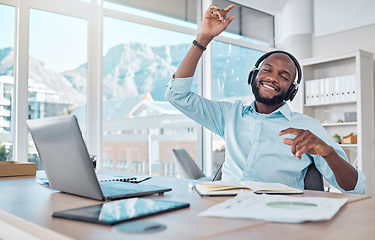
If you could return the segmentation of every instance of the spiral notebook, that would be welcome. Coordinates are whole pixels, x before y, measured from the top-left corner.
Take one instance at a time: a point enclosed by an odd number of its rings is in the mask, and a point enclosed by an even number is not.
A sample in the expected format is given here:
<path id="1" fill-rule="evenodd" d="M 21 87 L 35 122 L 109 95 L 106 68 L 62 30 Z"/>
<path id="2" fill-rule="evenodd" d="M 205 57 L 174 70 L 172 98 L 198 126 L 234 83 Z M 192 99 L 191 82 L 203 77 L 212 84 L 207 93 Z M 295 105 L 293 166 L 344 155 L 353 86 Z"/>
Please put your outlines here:
<path id="1" fill-rule="evenodd" d="M 112 181 L 99 182 L 95 172 L 94 167 L 89 155 L 76 118 L 73 114 L 64 116 L 52 117 L 48 118 L 29 120 L 26 121 L 43 165 L 49 184 L 50 188 L 67 193 L 98 200 L 110 200 L 155 194 L 162 194 L 173 189 L 158 186 L 132 183 L 128 182 Z"/>

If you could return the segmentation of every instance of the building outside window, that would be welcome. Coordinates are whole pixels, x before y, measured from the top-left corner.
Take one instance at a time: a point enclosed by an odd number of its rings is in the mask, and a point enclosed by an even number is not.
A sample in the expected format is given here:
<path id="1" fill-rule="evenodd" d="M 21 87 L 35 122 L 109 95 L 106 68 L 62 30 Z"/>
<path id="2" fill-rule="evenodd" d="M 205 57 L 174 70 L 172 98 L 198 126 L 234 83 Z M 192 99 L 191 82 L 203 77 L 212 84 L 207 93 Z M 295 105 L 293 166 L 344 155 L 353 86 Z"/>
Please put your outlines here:
<path id="1" fill-rule="evenodd" d="M 13 142 L 12 141 L 12 124 L 13 119 L 11 114 L 13 98 L 14 74 L 14 64 L 15 20 L 15 7 L 0 4 L 0 27 L 1 31 L 0 38 L 0 161 L 13 160 L 12 155 Z"/>
<path id="2" fill-rule="evenodd" d="M 34 9 L 30 9 L 29 64 L 28 91 L 29 119 L 43 118 L 70 114 L 78 108 L 86 104 L 86 83 L 87 49 L 87 21 L 85 20 L 59 14 Z M 41 164 L 32 140 L 29 136 L 29 161 L 38 163 L 38 169 L 42 168 Z M 81 115 L 87 115 L 84 111 Z"/>

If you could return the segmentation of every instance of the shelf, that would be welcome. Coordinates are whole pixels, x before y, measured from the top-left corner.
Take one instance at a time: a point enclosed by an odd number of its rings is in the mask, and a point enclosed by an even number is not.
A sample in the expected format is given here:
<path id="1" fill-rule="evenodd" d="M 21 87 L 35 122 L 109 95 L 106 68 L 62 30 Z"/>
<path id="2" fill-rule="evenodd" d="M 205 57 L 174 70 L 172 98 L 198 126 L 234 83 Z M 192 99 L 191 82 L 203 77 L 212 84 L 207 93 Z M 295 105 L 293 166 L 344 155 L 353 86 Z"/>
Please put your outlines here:
<path id="1" fill-rule="evenodd" d="M 356 133 L 358 144 L 339 144 L 344 150 L 350 162 L 358 161 L 358 168 L 365 174 L 367 181 L 367 193 L 375 196 L 375 153 L 374 149 L 375 141 L 374 129 L 375 123 L 374 117 L 375 113 L 374 100 L 374 95 L 373 54 L 360 50 L 353 52 L 313 58 L 307 59 L 301 61 L 302 70 L 304 75 L 305 85 L 300 89 L 303 93 L 300 99 L 303 113 L 320 121 L 329 136 L 347 136 L 351 133 Z M 306 104 L 306 93 L 311 94 L 313 89 L 315 95 L 324 93 L 327 96 L 327 91 L 318 91 L 316 89 L 333 90 L 342 92 L 354 89 L 352 79 L 355 79 L 355 88 L 356 96 L 352 98 L 336 98 L 329 98 L 327 103 L 323 103 L 326 99 L 325 97 L 320 101 L 315 98 L 313 102 L 320 102 L 320 103 Z M 347 119 L 352 116 L 348 113 L 356 113 L 356 122 L 344 122 L 338 123 L 337 121 Z M 307 83 L 310 84 L 306 92 Z M 315 82 L 319 80 L 319 86 Z M 346 88 L 349 84 L 350 88 Z"/>
<path id="2" fill-rule="evenodd" d="M 357 102 L 355 101 L 348 101 L 346 102 L 339 102 L 329 103 L 313 104 L 304 104 L 304 107 L 315 107 L 330 106 L 339 105 L 350 104 L 354 104 Z"/>
<path id="3" fill-rule="evenodd" d="M 339 145 L 343 148 L 356 148 L 357 146 L 357 144 L 341 144 Z"/>
<path id="4" fill-rule="evenodd" d="M 356 126 L 357 124 L 357 122 L 344 122 L 342 123 L 322 123 L 322 126 L 327 127 L 333 127 L 348 126 Z"/>

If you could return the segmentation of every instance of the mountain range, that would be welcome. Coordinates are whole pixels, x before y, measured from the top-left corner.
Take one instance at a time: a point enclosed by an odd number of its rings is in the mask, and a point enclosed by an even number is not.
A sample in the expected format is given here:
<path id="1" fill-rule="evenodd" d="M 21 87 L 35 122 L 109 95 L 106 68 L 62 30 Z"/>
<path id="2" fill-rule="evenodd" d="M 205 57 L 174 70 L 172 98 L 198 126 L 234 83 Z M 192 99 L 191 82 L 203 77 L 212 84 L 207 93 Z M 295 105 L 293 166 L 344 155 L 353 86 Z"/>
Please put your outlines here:
<path id="1" fill-rule="evenodd" d="M 138 43 L 127 43 L 117 45 L 109 49 L 103 58 L 103 95 L 104 101 L 116 98 L 139 96 L 149 92 L 154 100 L 161 101 L 165 101 L 164 93 L 166 85 L 192 44 L 184 44 L 161 46 L 150 46 Z M 212 73 L 213 79 L 212 83 L 213 99 L 225 99 L 237 96 L 247 96 L 252 93 L 247 85 L 247 74 L 252 68 L 252 63 L 262 53 L 231 45 L 218 42 L 213 42 L 213 69 Z M 86 74 L 87 64 L 84 63 L 74 69 L 63 72 L 56 72 L 46 67 L 44 63 L 30 56 L 29 63 L 29 87 L 32 83 L 33 88 L 37 88 L 60 93 L 60 99 L 65 102 L 73 102 L 79 105 L 85 103 L 86 79 Z M 13 75 L 13 56 L 14 52 L 12 48 L 0 49 L 0 75 Z M 193 86 L 193 90 L 197 89 L 196 82 Z"/>

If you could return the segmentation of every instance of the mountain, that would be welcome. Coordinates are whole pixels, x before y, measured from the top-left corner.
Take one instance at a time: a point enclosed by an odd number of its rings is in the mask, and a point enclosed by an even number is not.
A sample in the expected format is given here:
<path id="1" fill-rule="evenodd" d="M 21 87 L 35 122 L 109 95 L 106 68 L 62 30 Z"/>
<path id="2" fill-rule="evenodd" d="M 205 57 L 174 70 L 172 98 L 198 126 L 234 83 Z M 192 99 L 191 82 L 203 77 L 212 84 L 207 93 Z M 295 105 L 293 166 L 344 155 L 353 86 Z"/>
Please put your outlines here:
<path id="1" fill-rule="evenodd" d="M 154 100 L 159 101 L 165 101 L 164 93 L 166 85 L 192 44 L 184 44 L 160 46 L 150 46 L 138 43 L 126 43 L 117 45 L 109 49 L 103 58 L 103 95 L 105 101 L 116 98 L 139 96 L 149 92 Z M 228 99 L 234 97 L 251 95 L 251 91 L 249 86 L 247 86 L 247 77 L 248 73 L 253 67 L 253 63 L 259 56 L 261 52 L 255 51 L 240 47 L 224 43 L 213 41 L 213 69 L 212 73 L 213 79 L 212 83 L 213 99 Z M 42 62 L 30 57 L 30 62 L 29 75 L 33 83 L 42 88 L 61 93 L 63 101 L 73 101 L 79 104 L 85 104 L 86 86 L 86 79 L 87 65 L 85 62 L 75 69 L 59 73 L 48 69 Z M 12 75 L 13 71 L 13 63 L 12 65 L 13 51 L 11 48 L 0 49 L 0 75 Z M 194 84 L 192 89 L 196 88 L 196 84 Z"/>
<path id="2" fill-rule="evenodd" d="M 14 74 L 14 66 L 13 62 L 14 56 L 14 52 L 12 48 L 8 47 L 9 48 L 0 49 L 0 75 L 11 76 L 15 75 Z"/>
<path id="3" fill-rule="evenodd" d="M 60 73 L 54 71 L 45 66 L 43 62 L 39 61 L 32 57 L 29 57 L 29 88 L 39 91 L 55 92 L 59 93 L 60 98 L 59 101 L 65 103 L 69 103 L 73 102 L 78 105 L 86 103 L 85 95 L 82 91 L 78 91 L 66 77 Z M 14 50 L 11 48 L 0 49 L 0 75 L 10 76 L 14 76 L 14 67 L 13 63 L 14 55 Z"/>

